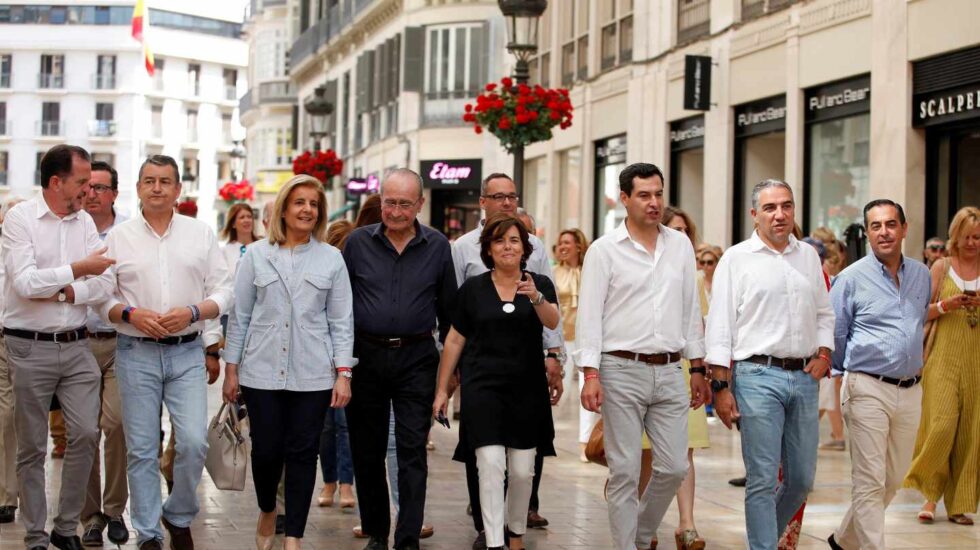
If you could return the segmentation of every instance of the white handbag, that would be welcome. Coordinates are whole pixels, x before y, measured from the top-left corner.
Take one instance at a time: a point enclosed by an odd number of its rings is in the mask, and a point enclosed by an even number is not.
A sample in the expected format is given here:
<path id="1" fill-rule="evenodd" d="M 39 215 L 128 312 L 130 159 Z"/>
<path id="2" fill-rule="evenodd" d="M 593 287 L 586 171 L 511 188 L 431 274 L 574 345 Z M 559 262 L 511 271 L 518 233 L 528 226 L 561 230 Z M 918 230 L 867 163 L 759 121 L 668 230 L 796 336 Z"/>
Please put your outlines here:
<path id="1" fill-rule="evenodd" d="M 250 450 L 250 440 L 248 435 L 247 420 L 239 421 L 238 416 L 228 403 L 224 403 L 209 425 L 207 437 L 209 445 L 205 463 L 206 469 L 218 489 L 227 490 L 244 491 Z"/>

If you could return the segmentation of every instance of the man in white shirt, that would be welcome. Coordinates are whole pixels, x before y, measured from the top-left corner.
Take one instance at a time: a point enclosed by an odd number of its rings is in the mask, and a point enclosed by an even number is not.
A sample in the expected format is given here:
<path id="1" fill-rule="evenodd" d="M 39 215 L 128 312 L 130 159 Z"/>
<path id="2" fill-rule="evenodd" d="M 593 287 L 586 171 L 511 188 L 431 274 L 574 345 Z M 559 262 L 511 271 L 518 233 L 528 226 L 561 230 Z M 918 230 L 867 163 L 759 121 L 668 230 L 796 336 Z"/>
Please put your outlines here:
<path id="1" fill-rule="evenodd" d="M 100 372 L 86 341 L 87 305 L 103 302 L 112 292 L 107 281 L 98 277 L 114 263 L 106 254 L 91 216 L 82 210 L 91 174 L 89 153 L 78 146 L 56 145 L 40 161 L 42 197 L 23 202 L 7 212 L 3 229 L 3 259 L 5 268 L 3 329 L 14 389 L 17 438 L 17 475 L 20 491 L 21 519 L 26 529 L 25 542 L 28 549 L 47 548 L 49 543 L 60 549 L 81 549 L 81 543 L 76 531 L 86 492 L 83 480 L 88 478 L 98 438 Z M 63 406 L 69 437 L 62 473 L 59 511 L 50 536 L 45 531 L 47 508 L 45 489 L 45 457 L 49 406 L 56 395 Z"/>
<path id="2" fill-rule="evenodd" d="M 16 453 L 17 448 L 14 418 L 14 401 L 13 390 L 2 333 L 0 333 L 0 524 L 14 522 L 17 504 Z M 2 229 L 2 217 L 15 205 L 24 200 L 18 197 L 13 197 L 5 203 L 0 211 L 0 229 Z M 2 323 L 4 275 L 2 256 L 0 256 L 0 321 Z"/>
<path id="3" fill-rule="evenodd" d="M 99 446 L 97 442 L 84 506 L 81 515 L 83 527 L 82 543 L 87 546 L 99 546 L 103 544 L 102 531 L 106 530 L 110 542 L 120 545 L 128 542 L 129 532 L 122 516 L 128 500 L 125 436 L 123 431 L 121 406 L 115 368 L 116 331 L 114 327 L 100 318 L 97 308 L 90 308 L 86 325 L 91 349 L 101 372 L 101 409 L 99 417 L 99 428 L 105 436 L 105 488 L 103 492 Z M 100 239 L 104 241 L 110 229 L 127 219 L 115 210 L 114 203 L 118 193 L 118 173 L 107 162 L 93 161 L 89 190 L 84 206 L 95 223 Z"/>
<path id="4" fill-rule="evenodd" d="M 753 550 L 775 550 L 781 534 L 812 488 L 816 465 L 818 438 L 818 381 L 829 371 L 833 345 L 834 315 L 817 251 L 793 238 L 795 204 L 791 187 L 783 181 L 767 179 L 753 188 L 751 213 L 758 228 L 751 237 L 727 250 L 716 269 L 706 330 L 707 362 L 712 368 L 715 413 L 729 429 L 734 422 L 740 428 L 746 476 L 745 510 L 748 544 Z M 783 483 L 777 484 L 780 465 L 783 470 Z"/>
<path id="5" fill-rule="evenodd" d="M 128 451 L 128 477 L 131 490 L 131 518 L 141 550 L 162 549 L 161 518 L 170 536 L 171 550 L 190 550 L 194 548 L 189 526 L 199 510 L 196 491 L 202 475 L 207 448 L 207 417 L 206 384 L 217 380 L 219 365 L 200 337 L 206 319 L 214 319 L 229 307 L 232 293 L 228 269 L 213 231 L 203 222 L 174 213 L 173 206 L 181 190 L 178 166 L 172 158 L 158 154 L 143 161 L 136 190 L 142 204 L 142 214 L 112 229 L 105 243 L 119 263 L 112 274 L 118 289 L 114 297 L 102 306 L 102 312 L 117 328 L 116 372 L 122 399 L 124 429 Z M 158 452 L 161 402 L 166 404 L 177 437 L 173 490 L 161 507 Z"/>
<path id="6" fill-rule="evenodd" d="M 487 219 L 498 213 L 517 215 L 519 197 L 515 182 L 505 173 L 491 173 L 481 181 L 481 195 L 479 201 Z M 479 225 L 456 240 L 451 247 L 457 282 L 460 287 L 468 278 L 485 273 L 488 269 L 480 256 L 480 236 L 483 230 L 484 220 Z M 562 365 L 564 361 L 563 339 L 560 327 L 554 330 L 545 328 L 543 334 L 545 361 L 553 402 L 557 402 L 563 391 L 563 376 Z M 478 472 L 474 456 L 465 457 L 467 484 L 474 527 L 478 534 L 473 548 L 481 548 L 486 546 L 480 503 Z M 529 240 L 533 249 L 526 266 L 527 271 L 546 276 L 554 282 L 554 277 L 545 246 L 541 240 L 534 235 L 532 227 L 526 227 L 530 233 Z M 539 507 L 538 491 L 543 467 L 543 456 L 537 455 L 535 462 L 535 470 L 527 523 L 528 528 L 544 528 L 550 523 L 538 513 Z"/>
<path id="7" fill-rule="evenodd" d="M 611 233 L 600 237 L 590 246 L 584 260 L 578 307 L 576 364 L 581 366 L 585 381 L 580 398 L 586 410 L 603 413 L 606 458 L 609 464 L 608 513 L 614 546 L 617 550 L 650 549 L 659 524 L 687 473 L 688 406 L 699 407 L 709 398 L 702 358 L 704 354 L 703 331 L 696 280 L 694 248 L 686 235 L 662 225 L 663 199 L 663 174 L 654 164 L 638 163 L 626 167 L 620 174 L 620 200 L 628 212 L 626 220 Z M 645 432 L 651 442 L 653 455 L 653 476 L 639 502 L 637 496 L 640 471 L 642 437 Z M 691 361 L 691 400 L 688 395 L 680 357 Z"/>

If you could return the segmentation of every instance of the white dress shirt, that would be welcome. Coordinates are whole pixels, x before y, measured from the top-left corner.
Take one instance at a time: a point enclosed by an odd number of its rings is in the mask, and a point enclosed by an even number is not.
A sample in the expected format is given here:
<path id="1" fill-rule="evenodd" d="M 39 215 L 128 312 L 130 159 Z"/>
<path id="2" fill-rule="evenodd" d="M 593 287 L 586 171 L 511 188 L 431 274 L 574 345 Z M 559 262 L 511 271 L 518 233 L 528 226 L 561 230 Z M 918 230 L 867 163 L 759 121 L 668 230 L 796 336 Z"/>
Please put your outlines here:
<path id="1" fill-rule="evenodd" d="M 92 333 L 107 332 L 111 332 L 115 331 L 115 327 L 111 324 L 102 319 L 99 305 L 89 307 L 88 315 L 86 325 L 87 329 Z M 104 242 L 109 232 L 118 225 L 128 220 L 128 217 L 118 212 L 113 209 L 113 213 L 114 217 L 113 224 L 108 227 L 104 232 L 99 233 L 100 240 Z"/>
<path id="2" fill-rule="evenodd" d="M 731 362 L 745 359 L 754 355 L 769 355 L 781 358 L 811 358 L 821 346 L 833 350 L 835 318 L 818 254 L 813 247 L 802 244 L 790 235 L 788 247 L 781 253 L 769 248 L 754 231 L 750 238 L 732 247 L 724 253 L 714 274 L 711 301 L 707 321 L 707 364 L 729 367 Z"/>
<path id="3" fill-rule="evenodd" d="M 86 326 L 87 305 L 100 303 L 110 296 L 112 289 L 109 281 L 99 277 L 87 277 L 76 281 L 70 264 L 83 259 L 103 246 L 93 219 L 87 212 L 81 211 L 60 218 L 52 212 L 42 196 L 18 204 L 6 214 L 3 229 L 3 258 L 5 269 L 3 326 L 7 328 L 51 333 L 77 329 Z M 67 286 L 72 286 L 75 295 L 74 304 L 66 302 L 33 301 L 32 298 L 48 299 Z"/>
<path id="4" fill-rule="evenodd" d="M 480 255 L 481 246 L 480 239 L 486 220 L 481 220 L 479 226 L 455 240 L 452 245 L 452 255 L 458 287 L 471 277 L 485 273 L 489 270 L 484 263 Z M 548 277 L 554 285 L 554 275 L 543 243 L 536 235 L 529 234 L 529 242 L 532 247 L 532 251 L 527 261 L 527 271 Z M 543 328 L 543 341 L 544 349 L 558 348 L 563 350 L 563 336 L 560 324 L 556 329 Z"/>
<path id="5" fill-rule="evenodd" d="M 239 261 L 244 254 L 242 250 L 243 245 L 236 241 L 230 241 L 220 246 L 221 250 L 234 285 L 234 279 Z"/>
<path id="6" fill-rule="evenodd" d="M 645 354 L 679 352 L 688 360 L 704 357 L 704 342 L 700 303 L 697 288 L 694 250 L 687 235 L 661 225 L 654 254 L 650 254 L 644 246 L 632 238 L 624 221 L 612 232 L 599 238 L 588 248 L 583 265 L 577 318 L 575 363 L 581 367 L 600 368 L 600 353 L 620 350 Z"/>
<path id="7" fill-rule="evenodd" d="M 156 234 L 142 214 L 114 228 L 107 237 L 108 254 L 117 261 L 112 275 L 117 286 L 116 295 L 102 306 L 102 315 L 107 318 L 109 311 L 117 304 L 148 309 L 163 314 L 175 307 L 184 307 L 207 300 L 215 301 L 219 309 L 219 314 L 228 311 L 232 297 L 232 282 L 215 234 L 206 224 L 195 219 L 175 213 L 167 230 L 162 236 Z M 118 332 L 131 336 L 142 337 L 148 336 L 126 322 L 115 325 Z M 206 326 L 202 319 L 180 332 L 179 335 L 202 331 Z M 213 343 L 205 340 L 205 346 Z"/>

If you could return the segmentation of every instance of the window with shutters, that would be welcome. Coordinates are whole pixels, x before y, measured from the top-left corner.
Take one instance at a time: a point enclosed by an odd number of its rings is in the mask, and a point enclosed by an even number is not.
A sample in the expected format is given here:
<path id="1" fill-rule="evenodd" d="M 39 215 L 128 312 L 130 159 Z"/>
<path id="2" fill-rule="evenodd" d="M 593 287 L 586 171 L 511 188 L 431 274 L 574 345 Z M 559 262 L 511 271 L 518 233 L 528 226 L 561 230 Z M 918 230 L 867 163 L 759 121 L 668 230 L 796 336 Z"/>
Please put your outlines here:
<path id="1" fill-rule="evenodd" d="M 364 52 L 358 60 L 355 91 L 356 95 L 355 142 L 360 149 L 369 144 L 397 133 L 397 120 L 400 72 L 401 68 L 401 35 L 399 34 L 379 44 L 375 49 Z"/>
<path id="2" fill-rule="evenodd" d="M 633 0 L 599 0 L 599 18 L 601 27 L 600 58 L 600 70 L 606 70 L 632 60 L 633 22 Z"/>
<path id="3" fill-rule="evenodd" d="M 710 33 L 710 0 L 677 0 L 677 43 L 682 44 L 693 41 Z"/>
<path id="4" fill-rule="evenodd" d="M 589 0 L 569 0 L 559 13 L 559 18 L 561 46 L 561 59 L 560 72 L 562 86 L 569 86 L 576 80 L 586 79 L 588 75 L 589 43 Z"/>
<path id="5" fill-rule="evenodd" d="M 539 19 L 537 54 L 529 60 L 529 66 L 530 80 L 531 84 L 539 84 L 546 88 L 550 88 L 551 74 L 551 43 L 552 34 L 551 29 L 552 25 L 551 23 L 554 10 L 548 7 Z"/>
<path id="6" fill-rule="evenodd" d="M 425 32 L 424 95 L 422 119 L 423 125 L 461 125 L 464 103 L 471 102 L 480 93 L 488 78 L 488 27 L 481 23 L 447 26 L 427 27 Z"/>
<path id="7" fill-rule="evenodd" d="M 339 143 L 341 156 L 348 156 L 350 153 L 349 147 L 350 141 L 349 131 L 350 133 L 350 115 L 351 111 L 350 107 L 352 99 L 351 92 L 351 73 L 348 71 L 343 74 L 340 94 L 341 98 L 340 137 Z"/>

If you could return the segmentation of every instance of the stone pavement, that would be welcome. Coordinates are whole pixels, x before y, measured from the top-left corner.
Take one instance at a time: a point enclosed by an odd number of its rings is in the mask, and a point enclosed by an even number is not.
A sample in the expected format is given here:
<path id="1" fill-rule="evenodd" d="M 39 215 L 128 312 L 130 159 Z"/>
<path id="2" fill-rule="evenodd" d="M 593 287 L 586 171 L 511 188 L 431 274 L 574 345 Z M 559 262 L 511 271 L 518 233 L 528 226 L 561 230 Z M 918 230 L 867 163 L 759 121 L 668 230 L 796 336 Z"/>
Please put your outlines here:
<path id="1" fill-rule="evenodd" d="M 525 541 L 528 550 L 612 550 L 608 532 L 607 512 L 602 496 L 605 468 L 579 463 L 575 439 L 577 415 L 575 396 L 567 396 L 555 411 L 559 457 L 547 459 L 541 489 L 541 513 L 552 522 L 548 529 L 530 531 Z M 727 549 L 744 548 L 743 490 L 729 486 L 726 480 L 743 474 L 737 436 L 712 419 L 710 429 L 712 448 L 696 453 L 697 486 L 695 516 L 708 548 Z M 426 522 L 435 526 L 435 536 L 422 542 L 422 548 L 429 550 L 468 550 L 475 535 L 470 517 L 465 514 L 467 499 L 463 466 L 449 460 L 456 442 L 456 426 L 451 433 L 436 424 L 431 435 L 437 448 L 429 454 L 430 472 Z M 217 491 L 206 473 L 199 491 L 202 511 L 192 528 L 199 550 L 248 550 L 254 547 L 254 527 L 257 510 L 250 480 L 244 493 Z M 799 549 L 827 548 L 826 537 L 835 528 L 847 508 L 850 494 L 848 453 L 821 450 L 815 487 L 807 507 Z M 980 549 L 980 528 L 958 526 L 947 522 L 941 506 L 934 526 L 919 525 L 915 517 L 921 498 L 909 491 L 901 491 L 886 516 L 889 547 L 893 550 L 911 548 Z M 351 528 L 359 523 L 356 513 L 335 508 L 317 508 L 314 502 L 303 547 L 321 550 L 360 550 L 366 543 L 351 536 Z M 0 525 L 0 550 L 22 549 L 23 527 L 18 523 Z M 671 507 L 660 530 L 660 548 L 673 548 L 672 533 L 677 521 L 676 507 Z M 56 494 L 60 479 L 60 461 L 49 461 L 47 469 L 48 495 Z M 214 385 L 209 392 L 212 415 L 220 401 L 220 385 Z M 49 497 L 49 524 L 56 505 Z M 136 548 L 132 542 L 122 548 Z M 823 424 L 824 438 L 828 428 Z"/>

